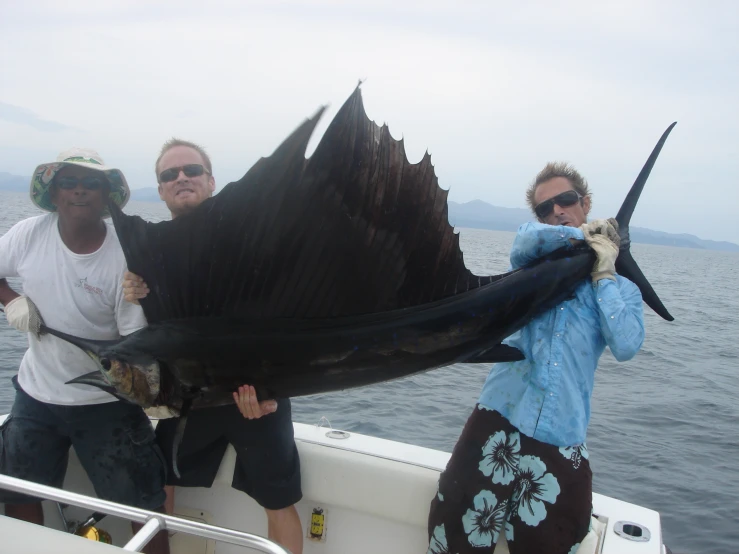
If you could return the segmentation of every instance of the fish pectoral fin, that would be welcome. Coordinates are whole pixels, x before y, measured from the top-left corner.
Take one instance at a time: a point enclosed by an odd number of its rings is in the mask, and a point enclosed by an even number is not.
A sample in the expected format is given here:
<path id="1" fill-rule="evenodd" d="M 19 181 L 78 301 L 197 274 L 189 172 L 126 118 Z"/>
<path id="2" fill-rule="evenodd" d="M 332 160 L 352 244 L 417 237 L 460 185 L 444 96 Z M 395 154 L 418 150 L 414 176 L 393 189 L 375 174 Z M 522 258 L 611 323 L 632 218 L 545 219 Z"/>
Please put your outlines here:
<path id="1" fill-rule="evenodd" d="M 525 359 L 524 355 L 519 349 L 503 344 L 499 344 L 475 356 L 464 361 L 464 363 L 494 363 L 520 361 Z"/>

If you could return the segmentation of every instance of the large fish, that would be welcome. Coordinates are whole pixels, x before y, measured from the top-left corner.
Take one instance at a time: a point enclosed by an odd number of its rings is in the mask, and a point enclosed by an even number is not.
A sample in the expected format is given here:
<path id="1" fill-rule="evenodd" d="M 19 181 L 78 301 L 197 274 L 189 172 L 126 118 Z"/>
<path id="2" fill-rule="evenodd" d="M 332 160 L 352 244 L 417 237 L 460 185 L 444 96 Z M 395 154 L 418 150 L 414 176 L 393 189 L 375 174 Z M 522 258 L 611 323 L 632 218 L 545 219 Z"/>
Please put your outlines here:
<path id="1" fill-rule="evenodd" d="M 293 397 L 372 384 L 459 362 L 489 362 L 521 359 L 521 353 L 500 343 L 535 317 L 566 299 L 593 268 L 595 253 L 585 244 L 557 251 L 521 269 L 494 276 L 475 276 L 465 267 L 458 238 L 447 219 L 447 192 L 440 188 L 428 154 L 417 164 L 408 164 L 401 141 L 393 140 L 386 126 L 379 127 L 366 117 L 358 87 L 335 116 L 310 160 L 305 158 L 306 146 L 323 110 L 302 124 L 270 157 L 261 159 L 238 181 L 230 184 L 191 213 L 171 221 L 150 223 L 109 206 L 130 270 L 144 277 L 152 293 L 141 301 L 149 326 L 117 341 L 93 341 L 47 330 L 87 351 L 99 364 L 100 370 L 72 381 L 97 386 L 144 407 L 165 405 L 174 410 L 233 402 L 231 392 L 242 384 L 254 384 L 260 397 Z M 621 241 L 616 270 L 639 286 L 647 304 L 665 319 L 673 320 L 629 253 L 628 225 L 634 206 L 674 122 L 659 140 L 617 216 Z"/>

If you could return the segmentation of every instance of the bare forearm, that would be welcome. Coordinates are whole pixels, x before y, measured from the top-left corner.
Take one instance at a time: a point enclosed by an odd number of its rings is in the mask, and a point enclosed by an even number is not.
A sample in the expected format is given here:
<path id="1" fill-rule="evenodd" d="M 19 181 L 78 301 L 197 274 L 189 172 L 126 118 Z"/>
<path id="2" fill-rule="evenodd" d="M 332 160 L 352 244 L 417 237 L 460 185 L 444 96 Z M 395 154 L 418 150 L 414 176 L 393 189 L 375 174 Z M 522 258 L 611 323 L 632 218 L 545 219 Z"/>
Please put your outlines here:
<path id="1" fill-rule="evenodd" d="M 0 304 L 4 305 L 4 306 L 20 295 L 10 287 L 6 280 L 7 279 L 0 279 Z"/>

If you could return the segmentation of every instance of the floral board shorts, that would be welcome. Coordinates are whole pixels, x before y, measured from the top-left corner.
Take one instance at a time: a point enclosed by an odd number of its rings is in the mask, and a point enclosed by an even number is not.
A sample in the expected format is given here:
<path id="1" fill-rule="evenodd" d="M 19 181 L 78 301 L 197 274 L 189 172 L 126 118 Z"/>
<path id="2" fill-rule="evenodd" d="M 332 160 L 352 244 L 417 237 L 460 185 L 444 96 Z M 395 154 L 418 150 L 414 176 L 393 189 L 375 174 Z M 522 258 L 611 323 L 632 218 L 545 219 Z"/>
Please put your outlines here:
<path id="1" fill-rule="evenodd" d="M 499 413 L 477 405 L 467 422 L 445 471 L 440 476 L 437 496 L 432 500 L 428 522 L 429 554 L 456 553 L 493 553 L 501 531 L 505 533 L 511 554 L 574 554 L 589 530 L 592 510 L 592 477 L 586 446 L 559 447 L 538 441 L 521 433 Z"/>

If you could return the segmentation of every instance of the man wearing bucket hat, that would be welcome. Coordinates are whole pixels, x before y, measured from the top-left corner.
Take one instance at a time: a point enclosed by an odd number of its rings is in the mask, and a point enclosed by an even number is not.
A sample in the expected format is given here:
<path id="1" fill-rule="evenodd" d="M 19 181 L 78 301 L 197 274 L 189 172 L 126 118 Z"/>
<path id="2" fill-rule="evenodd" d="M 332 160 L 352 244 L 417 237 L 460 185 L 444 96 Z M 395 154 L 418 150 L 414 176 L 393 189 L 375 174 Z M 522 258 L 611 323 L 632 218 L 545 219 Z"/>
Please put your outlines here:
<path id="1" fill-rule="evenodd" d="M 106 165 L 94 150 L 75 148 L 61 153 L 54 162 L 39 165 L 33 173 L 30 189 L 32 203 L 49 213 L 18 222 L 0 240 L 0 297 L 9 325 L 28 334 L 29 347 L 24 356 L 17 376 L 12 379 L 17 394 L 10 414 L 0 429 L 0 473 L 43 484 L 61 488 L 65 477 L 69 447 L 73 446 L 99 497 L 135 507 L 162 511 L 165 495 L 163 487 L 166 470 L 149 421 L 140 407 L 118 400 L 97 388 L 66 382 L 97 369 L 94 363 L 83 351 L 55 337 L 38 334 L 40 322 L 72 334 L 98 340 L 113 340 L 146 326 L 146 320 L 140 307 L 125 301 L 120 286 L 126 263 L 113 226 L 105 221 L 109 199 L 122 208 L 131 195 L 123 173 Z M 7 515 L 43 525 L 43 513 L 39 500 L 15 493 L 0 493 Z M 161 532 L 147 546 L 146 552 L 168 553 L 167 535 Z M 23 282 L 24 296 L 12 290 L 4 277 L 19 277 Z"/>

